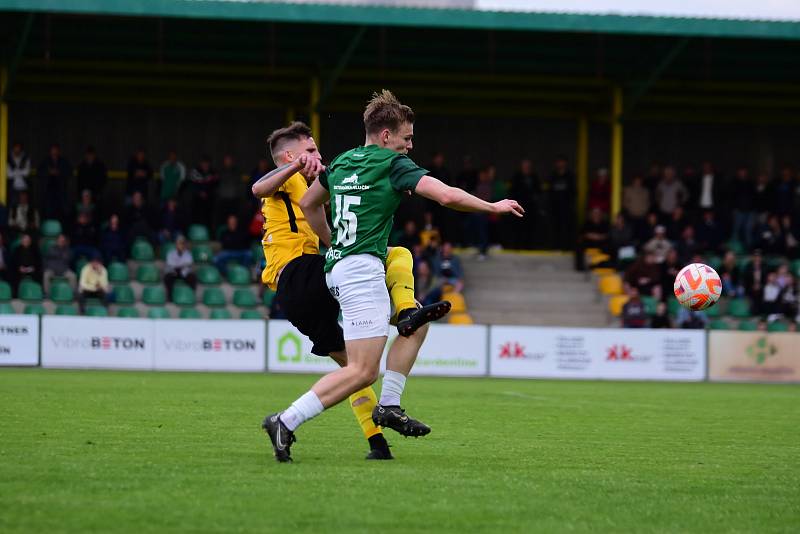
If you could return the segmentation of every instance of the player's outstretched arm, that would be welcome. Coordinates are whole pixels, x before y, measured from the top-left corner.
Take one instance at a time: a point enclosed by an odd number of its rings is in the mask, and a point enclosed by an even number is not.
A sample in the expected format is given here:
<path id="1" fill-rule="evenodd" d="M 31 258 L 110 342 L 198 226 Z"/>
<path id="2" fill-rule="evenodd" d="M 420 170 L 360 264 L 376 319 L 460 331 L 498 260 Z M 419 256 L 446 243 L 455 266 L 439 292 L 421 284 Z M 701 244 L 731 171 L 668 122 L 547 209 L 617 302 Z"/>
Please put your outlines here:
<path id="1" fill-rule="evenodd" d="M 319 236 L 320 240 L 325 246 L 330 247 L 331 243 L 331 231 L 327 223 L 327 219 L 325 213 L 324 205 L 330 198 L 329 192 L 320 184 L 319 180 L 315 180 L 311 185 L 300 201 L 300 207 L 313 231 Z"/>
<path id="2" fill-rule="evenodd" d="M 456 210 L 468 212 L 503 213 L 511 213 L 519 217 L 523 217 L 524 209 L 514 200 L 506 199 L 491 203 L 474 196 L 459 188 L 449 186 L 437 179 L 426 175 L 420 179 L 415 189 L 415 193 L 437 202 L 443 206 Z"/>
<path id="3" fill-rule="evenodd" d="M 299 158 L 292 162 L 280 166 L 265 175 L 255 182 L 251 188 L 254 195 L 258 198 L 265 198 L 274 195 L 283 184 L 292 176 L 299 171 L 306 177 L 315 177 L 325 168 L 318 159 L 303 154 Z"/>

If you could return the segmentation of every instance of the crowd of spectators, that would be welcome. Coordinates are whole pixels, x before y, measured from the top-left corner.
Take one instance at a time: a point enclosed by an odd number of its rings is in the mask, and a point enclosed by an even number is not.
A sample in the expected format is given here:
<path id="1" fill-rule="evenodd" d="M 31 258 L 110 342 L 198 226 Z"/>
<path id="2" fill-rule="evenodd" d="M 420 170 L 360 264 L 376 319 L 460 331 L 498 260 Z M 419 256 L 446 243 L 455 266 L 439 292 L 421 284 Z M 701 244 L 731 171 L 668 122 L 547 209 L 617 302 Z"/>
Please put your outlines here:
<path id="1" fill-rule="evenodd" d="M 224 155 L 220 171 L 216 170 L 209 157 L 202 157 L 194 167 L 188 167 L 173 150 L 159 166 L 154 166 L 143 149 L 136 149 L 127 164 L 124 187 L 110 188 L 107 167 L 93 147 L 88 147 L 78 165 L 74 168 L 56 144 L 52 145 L 38 166 L 33 165 L 22 144 L 14 143 L 8 157 L 8 207 L 0 205 L 0 278 L 10 283 L 15 295 L 21 281 L 28 278 L 41 283 L 47 295 L 52 278 L 63 278 L 78 291 L 80 308 L 87 297 L 107 301 L 113 298 L 104 264 L 127 260 L 133 243 L 141 238 L 155 247 L 174 243 L 175 249 L 166 256 L 164 282 L 170 295 L 175 281 L 180 279 L 193 288 L 197 285 L 185 237 L 191 225 L 201 225 L 221 243 L 214 261 L 224 274 L 230 260 L 250 268 L 258 267 L 250 246 L 260 239 L 262 222 L 259 208 L 249 191 L 249 183 L 269 170 L 269 163 L 263 158 L 250 175 L 244 175 L 231 155 Z M 54 239 L 42 236 L 42 224 L 57 220 L 62 231 Z"/>

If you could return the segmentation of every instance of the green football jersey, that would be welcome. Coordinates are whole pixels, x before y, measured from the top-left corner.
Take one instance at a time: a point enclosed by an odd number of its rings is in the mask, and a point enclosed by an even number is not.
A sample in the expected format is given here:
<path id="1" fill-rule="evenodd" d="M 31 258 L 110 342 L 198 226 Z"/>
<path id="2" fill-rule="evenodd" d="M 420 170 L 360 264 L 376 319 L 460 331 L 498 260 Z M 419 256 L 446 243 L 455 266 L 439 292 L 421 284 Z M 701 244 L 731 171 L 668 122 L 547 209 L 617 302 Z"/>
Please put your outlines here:
<path id="1" fill-rule="evenodd" d="M 371 254 L 386 262 L 388 239 L 392 228 L 394 214 L 405 192 L 414 190 L 418 182 L 428 171 L 419 167 L 407 156 L 373 145 L 355 148 L 336 157 L 319 179 L 321 185 L 329 191 L 331 197 L 332 233 L 332 244 L 326 255 L 325 272 L 329 272 L 338 260 L 349 255 L 360 254 Z"/>

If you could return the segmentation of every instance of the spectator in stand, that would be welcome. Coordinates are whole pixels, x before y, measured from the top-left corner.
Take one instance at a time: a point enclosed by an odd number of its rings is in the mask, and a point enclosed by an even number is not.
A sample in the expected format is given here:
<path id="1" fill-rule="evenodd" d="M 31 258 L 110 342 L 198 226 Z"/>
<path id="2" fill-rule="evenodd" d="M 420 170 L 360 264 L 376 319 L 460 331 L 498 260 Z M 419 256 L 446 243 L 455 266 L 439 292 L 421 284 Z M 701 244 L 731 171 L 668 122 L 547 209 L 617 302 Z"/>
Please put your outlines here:
<path id="1" fill-rule="evenodd" d="M 756 195 L 756 188 L 750 177 L 748 168 L 744 166 L 740 166 L 736 171 L 734 180 L 730 185 L 730 192 L 731 198 L 730 203 L 733 210 L 733 223 L 732 238 L 742 243 L 749 250 L 753 242 L 753 230 L 755 218 L 754 204 Z"/>
<path id="2" fill-rule="evenodd" d="M 488 251 L 489 241 L 489 214 L 475 212 L 467 215 L 466 221 L 468 228 L 466 232 L 466 236 L 471 236 L 473 240 L 471 244 L 478 248 L 478 257 L 479 261 L 485 260 Z M 472 192 L 473 195 L 488 202 L 491 202 L 493 189 L 493 174 L 490 166 L 485 166 L 479 173 L 478 182 Z"/>
<path id="3" fill-rule="evenodd" d="M 79 201 L 75 208 L 75 215 L 76 217 L 82 213 L 87 215 L 91 224 L 96 224 L 96 207 L 93 199 L 92 192 L 88 189 L 84 189 L 81 193 Z"/>
<path id="4" fill-rule="evenodd" d="M 585 223 L 579 236 L 575 254 L 575 269 L 581 271 L 585 270 L 584 259 L 584 251 L 588 248 L 598 248 L 604 251 L 609 251 L 609 227 L 604 217 L 604 213 L 598 208 L 594 208 L 590 211 L 588 220 Z"/>
<path id="5" fill-rule="evenodd" d="M 253 184 L 263 176 L 270 170 L 270 161 L 265 158 L 260 158 L 256 166 L 251 172 L 250 181 L 248 187 L 248 192 Z M 256 198 L 254 195 L 248 195 L 251 205 L 251 211 L 261 209 L 261 200 Z"/>
<path id="6" fill-rule="evenodd" d="M 654 212 L 652 212 L 647 215 L 643 225 L 635 229 L 635 236 L 638 244 L 643 244 L 650 240 L 655 234 L 656 227 L 659 226 L 658 215 Z"/>
<path id="7" fill-rule="evenodd" d="M 42 161 L 37 170 L 37 182 L 39 191 L 41 212 L 44 219 L 52 219 L 63 220 L 65 212 L 65 203 L 67 187 L 72 177 L 72 168 L 67 160 L 61 154 L 60 146 L 56 143 L 50 146 L 48 157 Z"/>
<path id="8" fill-rule="evenodd" d="M 669 250 L 665 259 L 664 263 L 661 264 L 661 296 L 665 299 L 672 295 L 674 290 L 674 282 L 678 274 L 684 265 L 680 261 L 677 251 L 674 248 Z"/>
<path id="9" fill-rule="evenodd" d="M 731 251 L 727 251 L 718 272 L 722 282 L 722 294 L 732 298 L 744 296 L 745 290 L 740 279 L 739 269 L 737 263 L 735 253 Z"/>
<path id="10" fill-rule="evenodd" d="M 428 170 L 428 175 L 436 178 L 446 184 L 452 184 L 453 178 L 449 170 L 445 165 L 445 155 L 441 152 L 435 152 L 430 163 L 427 168 Z M 426 212 L 434 213 L 434 217 L 438 224 L 442 224 L 445 210 L 436 202 L 427 200 Z"/>
<path id="11" fill-rule="evenodd" d="M 780 319 L 783 317 L 794 317 L 796 313 L 796 297 L 794 293 L 794 281 L 786 265 L 782 265 L 776 272 L 769 273 L 764 287 L 760 313 L 766 317 L 768 322 L 772 322 Z"/>
<path id="12" fill-rule="evenodd" d="M 9 197 L 8 200 L 11 205 L 16 204 L 20 192 L 29 190 L 29 186 L 28 181 L 31 171 L 30 159 L 24 150 L 23 144 L 17 141 L 13 144 L 11 152 L 8 156 L 7 161 L 7 173 Z"/>
<path id="13" fill-rule="evenodd" d="M 73 256 L 76 260 L 81 257 L 85 257 L 89 259 L 101 255 L 97 249 L 98 243 L 98 236 L 96 228 L 91 222 L 86 213 L 80 213 L 74 226 L 71 239 Z"/>
<path id="14" fill-rule="evenodd" d="M 791 215 L 783 215 L 781 218 L 781 227 L 784 244 L 785 255 L 792 259 L 797 259 L 800 255 L 800 230 L 797 224 L 793 224 Z M 800 209 L 796 212 L 800 215 Z"/>
<path id="15" fill-rule="evenodd" d="M 423 247 L 427 247 L 431 241 L 441 242 L 441 233 L 434 223 L 433 213 L 427 211 L 424 215 L 424 225 L 422 229 L 419 233 L 419 242 Z M 414 247 L 408 247 L 411 251 Z"/>
<path id="16" fill-rule="evenodd" d="M 88 190 L 91 194 L 91 198 L 102 201 L 103 195 L 107 181 L 107 169 L 105 164 L 98 158 L 94 146 L 88 146 L 85 152 L 84 158 L 77 167 L 77 191 L 82 192 Z"/>
<path id="17" fill-rule="evenodd" d="M 214 227 L 218 226 L 224 222 L 230 214 L 238 216 L 242 215 L 242 211 L 241 207 L 244 201 L 247 197 L 246 185 L 242 180 L 242 173 L 236 164 L 234 159 L 230 154 L 226 154 L 223 158 L 223 162 L 222 167 L 219 173 L 219 184 L 216 195 L 217 201 Z"/>
<path id="18" fill-rule="evenodd" d="M 636 175 L 630 184 L 623 189 L 623 197 L 622 202 L 623 208 L 629 219 L 633 227 L 635 232 L 639 232 L 643 226 L 651 206 L 651 194 L 649 189 L 644 186 L 643 177 Z"/>
<path id="19" fill-rule="evenodd" d="M 744 271 L 743 278 L 743 284 L 746 294 L 753 304 L 753 310 L 755 314 L 759 313 L 760 305 L 763 295 L 763 291 L 766 281 L 766 275 L 767 271 L 762 259 L 761 250 L 756 249 L 751 256 L 751 260 Z"/>
<path id="20" fill-rule="evenodd" d="M 20 243 L 13 252 L 11 261 L 14 270 L 13 281 L 15 293 L 21 281 L 26 278 L 30 278 L 41 283 L 42 279 L 41 264 L 41 260 L 38 249 L 33 243 L 31 236 L 27 233 L 23 233 L 21 237 Z"/>
<path id="21" fill-rule="evenodd" d="M 142 238 L 153 244 L 155 234 L 152 224 L 152 216 L 150 210 L 145 204 L 145 199 L 143 194 L 139 191 L 135 191 L 132 196 L 131 200 L 131 204 L 126 210 L 124 218 L 124 224 L 127 231 L 128 243 L 131 243 L 138 238 Z"/>
<path id="22" fill-rule="evenodd" d="M 415 258 L 428 262 L 434 272 L 438 272 L 438 267 L 441 262 L 441 240 L 438 235 L 433 235 L 424 247 L 420 244 L 411 249 Z"/>
<path id="23" fill-rule="evenodd" d="M 667 238 L 671 241 L 675 242 L 679 240 L 682 235 L 684 229 L 689 223 L 683 208 L 679 206 L 675 208 L 675 209 L 667 221 L 665 225 L 666 226 Z"/>
<path id="24" fill-rule="evenodd" d="M 758 225 L 765 223 L 768 212 L 774 211 L 773 205 L 774 195 L 773 191 L 774 187 L 767 173 L 762 173 L 758 175 L 755 187 L 755 192 L 753 200 L 753 206 L 757 219 L 753 224 L 754 228 Z"/>
<path id="25" fill-rule="evenodd" d="M 421 261 L 416 266 L 414 279 L 415 283 L 415 299 L 424 306 L 436 302 L 441 299 L 442 294 L 441 283 L 433 273 L 429 263 L 425 261 Z"/>
<path id="26" fill-rule="evenodd" d="M 708 318 L 705 312 L 701 311 L 692 311 L 684 307 L 680 307 L 678 312 L 677 321 L 679 328 L 686 329 L 704 329 L 708 322 Z"/>
<path id="27" fill-rule="evenodd" d="M 669 329 L 674 327 L 671 318 L 669 317 L 668 310 L 667 306 L 665 302 L 659 302 L 657 305 L 656 312 L 651 321 L 650 328 L 658 329 L 665 328 Z"/>
<path id="28" fill-rule="evenodd" d="M 407 220 L 404 225 L 402 234 L 397 238 L 397 245 L 412 250 L 416 244 L 420 244 L 420 239 L 415 222 L 412 220 Z"/>
<path id="29" fill-rule="evenodd" d="M 794 182 L 794 173 L 792 167 L 786 166 L 780 172 L 779 179 L 775 185 L 773 193 L 774 197 L 773 204 L 775 214 L 780 215 L 791 214 L 793 206 Z"/>
<path id="30" fill-rule="evenodd" d="M 193 271 L 193 258 L 191 253 L 187 247 L 187 241 L 183 236 L 179 236 L 175 241 L 175 248 L 167 254 L 164 281 L 169 299 L 172 300 L 172 294 L 174 285 L 177 280 L 182 280 L 194 290 L 197 284 L 196 276 Z"/>
<path id="31" fill-rule="evenodd" d="M 655 235 L 644 245 L 644 249 L 647 253 L 652 255 L 655 262 L 659 264 L 664 261 L 669 250 L 673 248 L 672 244 L 666 237 L 666 229 L 662 224 L 655 227 Z"/>
<path id="32" fill-rule="evenodd" d="M 706 251 L 719 252 L 724 240 L 724 234 L 721 225 L 717 223 L 714 211 L 710 210 L 705 210 L 702 215 L 702 220 L 697 226 L 695 231 L 697 240 L 701 247 Z"/>
<path id="33" fill-rule="evenodd" d="M 511 231 L 511 247 L 519 249 L 532 249 L 537 245 L 536 238 L 537 234 L 536 229 L 537 215 L 540 209 L 541 197 L 541 185 L 539 177 L 534 170 L 532 161 L 524 158 L 520 163 L 518 170 L 513 176 L 509 195 L 520 203 L 526 212 L 526 217 L 510 221 Z"/>
<path id="34" fill-rule="evenodd" d="M 120 220 L 118 214 L 112 214 L 109 220 L 108 227 L 103 233 L 101 239 L 101 245 L 102 253 L 106 263 L 114 261 L 124 262 L 127 257 L 127 252 L 126 239 L 120 225 Z"/>
<path id="35" fill-rule="evenodd" d="M 127 176 L 126 193 L 128 197 L 132 198 L 135 193 L 140 193 L 145 200 L 148 198 L 149 184 L 153 176 L 153 170 L 151 164 L 147 161 L 144 149 L 139 147 L 129 161 L 127 167 Z"/>
<path id="36" fill-rule="evenodd" d="M 647 188 L 650 193 L 650 199 L 654 198 L 657 187 L 661 180 L 663 172 L 660 164 L 656 162 L 651 163 L 643 180 L 643 185 Z"/>
<path id="37" fill-rule="evenodd" d="M 251 239 L 251 240 L 262 239 L 263 235 L 263 229 L 265 221 L 263 213 L 261 209 L 258 209 L 253 212 L 248 227 L 248 233 Z"/>
<path id="38" fill-rule="evenodd" d="M 162 243 L 172 242 L 180 235 L 184 234 L 184 228 L 181 222 L 181 218 L 178 209 L 176 198 L 169 198 L 162 209 L 161 215 L 161 219 L 158 232 L 159 242 Z"/>
<path id="39" fill-rule="evenodd" d="M 456 186 L 467 191 L 471 191 L 476 187 L 478 180 L 478 175 L 479 173 L 475 165 L 471 155 L 465 155 L 463 158 L 462 168 L 456 179 Z"/>
<path id="40" fill-rule="evenodd" d="M 661 270 L 652 253 L 645 252 L 625 271 L 624 280 L 626 287 L 628 293 L 631 287 L 637 289 L 640 295 L 649 295 L 661 300 Z"/>
<path id="41" fill-rule="evenodd" d="M 181 185 L 186 177 L 186 167 L 178 158 L 176 150 L 169 150 L 167 159 L 161 165 L 159 171 L 161 179 L 160 202 L 162 207 L 171 199 L 176 198 L 180 189 Z"/>
<path id="42" fill-rule="evenodd" d="M 227 274 L 227 264 L 230 262 L 236 262 L 248 268 L 252 262 L 252 254 L 249 248 L 249 239 L 246 232 L 239 228 L 238 218 L 234 215 L 228 215 L 226 227 L 220 237 L 221 250 L 217 255 L 215 259 L 215 264 L 220 271 Z"/>
<path id="43" fill-rule="evenodd" d="M 20 233 L 35 233 L 39 231 L 40 221 L 39 215 L 36 209 L 29 204 L 29 192 L 24 190 L 18 192 L 18 203 L 11 208 L 9 215 L 9 227 L 13 235 L 17 235 Z"/>
<path id="44" fill-rule="evenodd" d="M 699 178 L 687 183 L 689 187 L 689 196 L 692 200 L 694 210 L 699 213 L 709 210 L 720 212 L 726 199 L 726 193 L 724 189 L 724 180 L 714 168 L 711 162 L 706 161 L 702 163 L 701 172 Z"/>
<path id="45" fill-rule="evenodd" d="M 609 236 L 610 252 L 616 262 L 617 268 L 620 268 L 624 263 L 635 260 L 636 254 L 636 245 L 632 226 L 628 223 L 626 218 L 622 213 L 618 213 L 616 217 L 613 225 L 609 231 Z"/>
<path id="46" fill-rule="evenodd" d="M 555 162 L 554 169 L 547 181 L 549 193 L 549 215 L 559 218 L 554 227 L 555 248 L 561 250 L 569 250 L 573 248 L 574 242 L 575 198 L 576 177 L 568 167 L 568 162 L 566 156 L 559 156 Z"/>
<path id="47" fill-rule="evenodd" d="M 461 292 L 464 286 L 464 273 L 459 258 L 454 254 L 451 242 L 444 242 L 442 246 L 440 260 L 434 271 L 435 276 L 439 277 L 445 283 L 451 285 L 454 291 Z"/>
<path id="48" fill-rule="evenodd" d="M 684 205 L 689 198 L 689 192 L 681 181 L 676 177 L 675 168 L 672 166 L 665 166 L 663 172 L 663 176 L 656 189 L 655 194 L 656 201 L 661 217 L 665 219 L 674 212 L 675 208 Z"/>
<path id="49" fill-rule="evenodd" d="M 72 288 L 77 287 L 77 281 L 76 274 L 72 271 L 70 267 L 72 259 L 72 255 L 67 237 L 62 233 L 57 238 L 56 243 L 52 246 L 44 253 L 43 264 L 43 286 L 45 294 L 49 295 L 50 283 L 53 277 L 66 278 Z"/>
<path id="50" fill-rule="evenodd" d="M 685 265 L 690 262 L 690 259 L 701 252 L 702 248 L 695 238 L 695 231 L 693 225 L 687 225 L 684 229 L 680 239 L 676 245 L 680 262 Z"/>
<path id="51" fill-rule="evenodd" d="M 636 287 L 632 287 L 629 291 L 629 299 L 624 305 L 622 309 L 622 326 L 625 328 L 645 328 L 647 325 L 647 314 L 643 303 Z"/>
<path id="52" fill-rule="evenodd" d="M 0 279 L 9 282 L 13 282 L 13 268 L 11 264 L 11 257 L 5 245 L 5 240 L 2 233 L 0 233 Z"/>
<path id="53" fill-rule="evenodd" d="M 106 303 L 110 297 L 110 289 L 107 271 L 100 260 L 100 255 L 96 253 L 91 259 L 81 270 L 78 288 L 78 298 L 80 313 L 84 315 L 86 299 L 97 299 L 102 302 Z"/>
<path id="54" fill-rule="evenodd" d="M 587 208 L 590 210 L 596 209 L 600 210 L 603 214 L 608 215 L 610 211 L 610 202 L 611 190 L 607 168 L 598 168 L 595 178 L 590 185 Z"/>
<path id="55" fill-rule="evenodd" d="M 759 237 L 758 244 L 759 248 L 765 253 L 769 255 L 781 255 L 785 253 L 785 241 L 780 221 L 777 215 L 772 214 L 768 216 L 766 224 L 762 225 L 758 233 Z"/>
<path id="56" fill-rule="evenodd" d="M 207 156 L 203 156 L 198 164 L 189 174 L 189 184 L 191 192 L 192 223 L 205 225 L 208 228 L 210 228 L 214 211 L 214 200 L 215 190 L 218 184 L 218 175 L 211 165 L 211 159 Z"/>

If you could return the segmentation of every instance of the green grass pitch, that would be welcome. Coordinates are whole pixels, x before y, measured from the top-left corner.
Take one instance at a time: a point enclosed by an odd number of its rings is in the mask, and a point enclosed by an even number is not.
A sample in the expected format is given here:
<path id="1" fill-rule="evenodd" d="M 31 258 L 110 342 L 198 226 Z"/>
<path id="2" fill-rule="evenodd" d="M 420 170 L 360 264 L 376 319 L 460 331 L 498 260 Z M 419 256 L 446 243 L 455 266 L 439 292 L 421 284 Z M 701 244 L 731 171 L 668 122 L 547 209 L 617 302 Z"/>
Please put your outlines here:
<path id="1" fill-rule="evenodd" d="M 339 406 L 299 429 L 293 465 L 276 465 L 259 426 L 265 412 L 282 408 L 311 385 L 313 376 L 31 370 L 0 370 L 0 532 L 492 532 L 800 532 L 800 388 L 791 386 L 411 378 L 404 400 L 409 412 L 432 425 L 433 433 L 422 440 L 406 439 L 386 431 L 397 460 L 390 462 L 364 462 L 367 447 L 347 405 Z"/>

